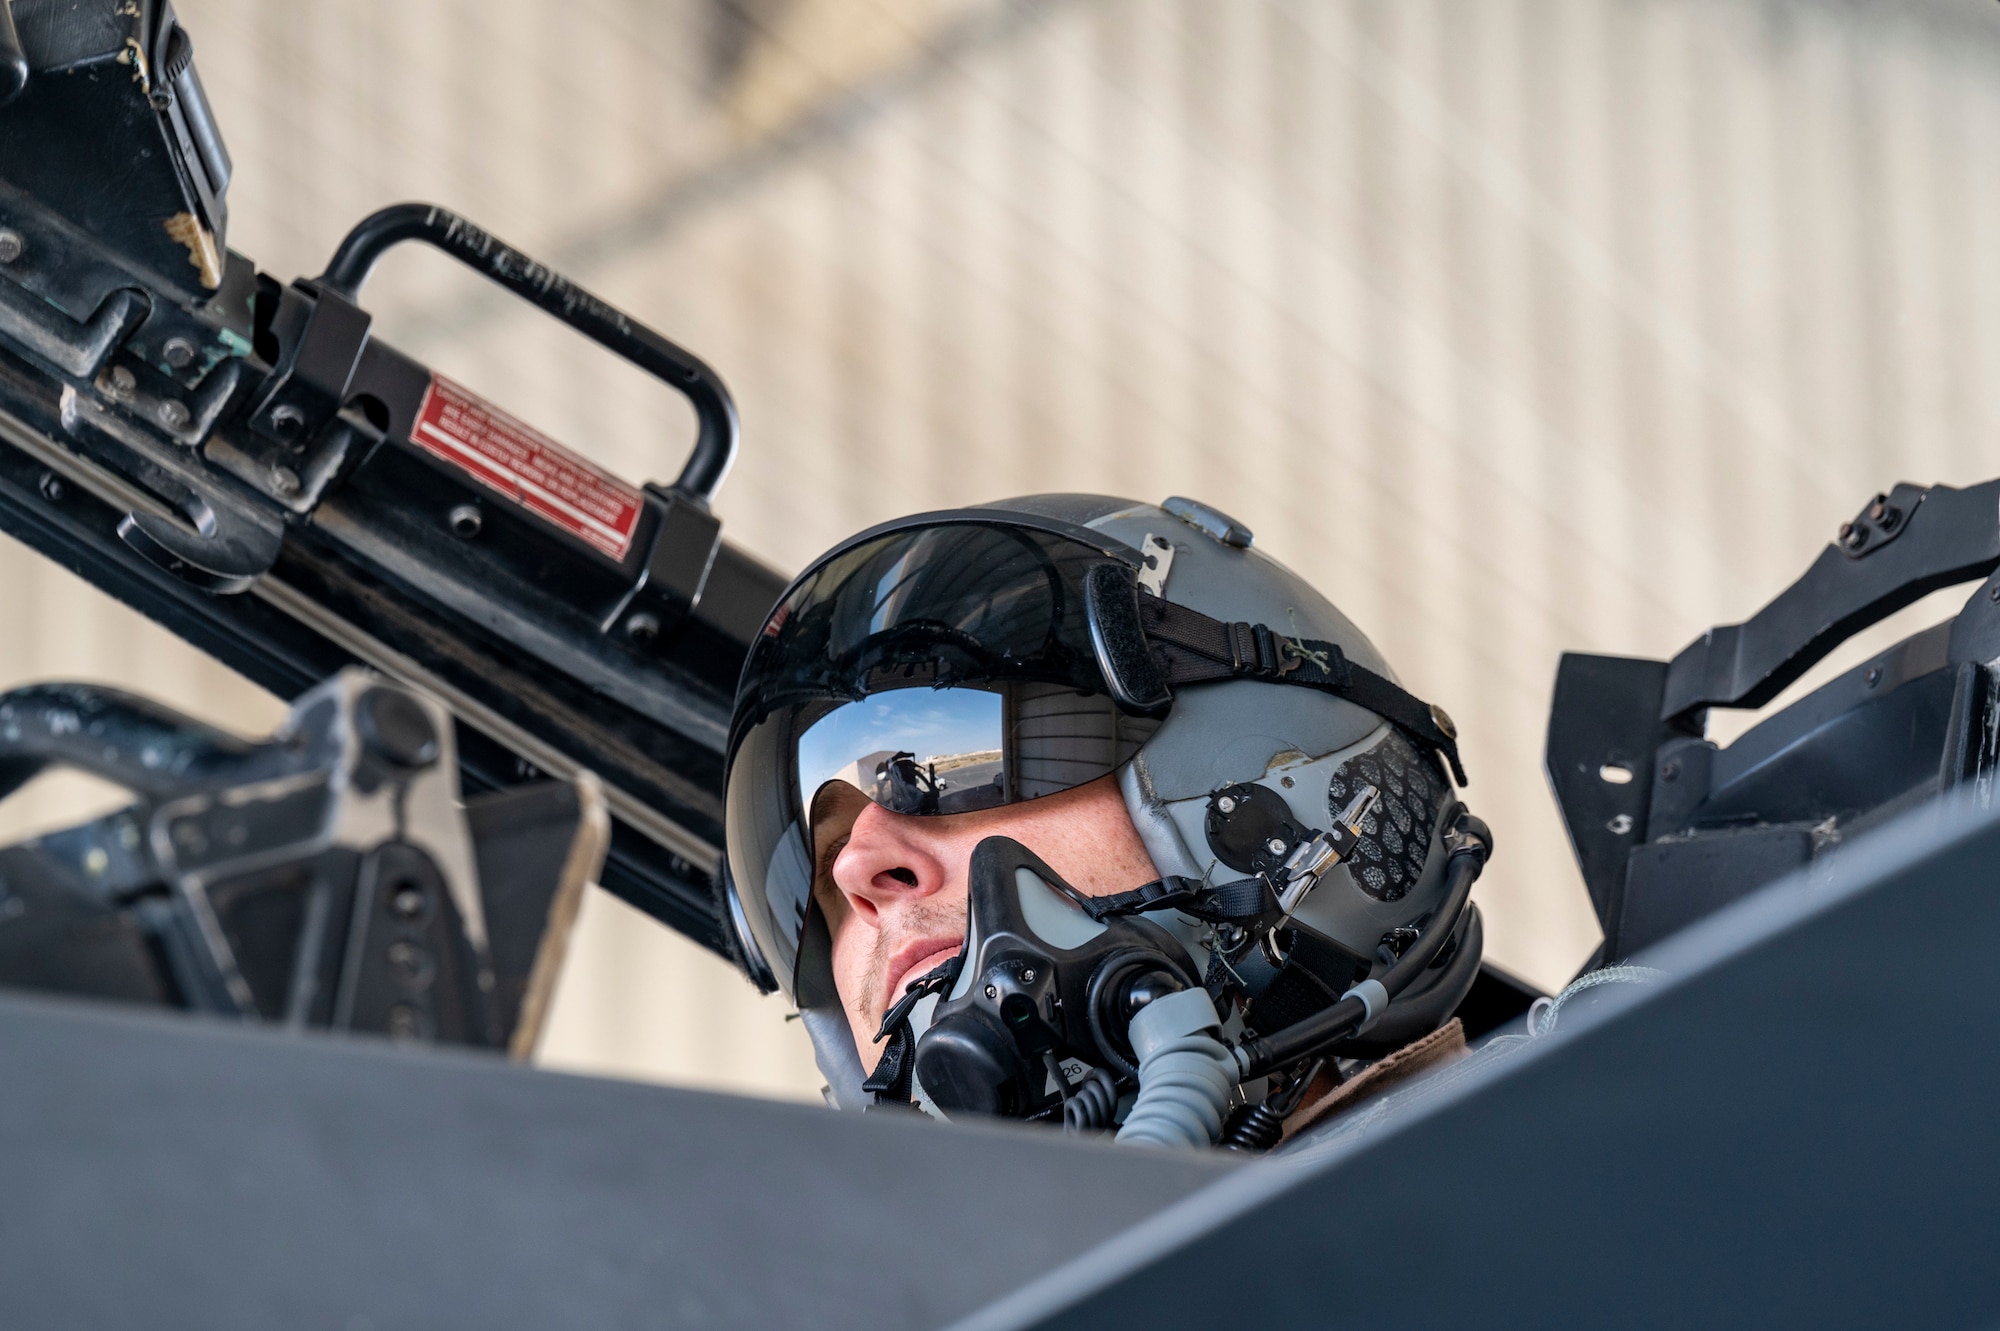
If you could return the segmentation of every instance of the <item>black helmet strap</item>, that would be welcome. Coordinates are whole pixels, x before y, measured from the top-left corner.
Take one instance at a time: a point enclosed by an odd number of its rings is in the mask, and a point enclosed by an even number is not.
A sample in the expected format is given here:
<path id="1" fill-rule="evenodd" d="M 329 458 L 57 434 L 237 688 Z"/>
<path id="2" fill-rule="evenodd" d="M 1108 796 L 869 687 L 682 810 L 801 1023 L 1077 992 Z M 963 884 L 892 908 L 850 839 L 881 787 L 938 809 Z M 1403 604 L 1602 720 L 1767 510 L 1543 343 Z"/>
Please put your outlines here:
<path id="1" fill-rule="evenodd" d="M 1337 643 L 1281 635 L 1262 624 L 1221 621 L 1157 596 L 1141 594 L 1136 598 L 1140 624 L 1168 686 L 1242 678 L 1304 686 L 1343 697 L 1396 723 L 1443 756 L 1460 788 L 1468 784 L 1457 748 L 1455 728 L 1443 710 L 1421 700 L 1387 678 L 1349 660 Z"/>
<path id="2" fill-rule="evenodd" d="M 1422 701 L 1387 678 L 1349 660 L 1337 643 L 1278 634 L 1266 625 L 1218 620 L 1139 588 L 1133 569 L 1107 561 L 1092 568 L 1085 577 L 1085 602 L 1093 648 L 1113 697 L 1126 705 L 1148 710 L 1168 704 L 1175 686 L 1235 679 L 1252 679 L 1307 687 L 1345 698 L 1396 723 L 1444 758 L 1458 786 L 1468 785 L 1457 748 L 1455 727 L 1444 710 Z"/>

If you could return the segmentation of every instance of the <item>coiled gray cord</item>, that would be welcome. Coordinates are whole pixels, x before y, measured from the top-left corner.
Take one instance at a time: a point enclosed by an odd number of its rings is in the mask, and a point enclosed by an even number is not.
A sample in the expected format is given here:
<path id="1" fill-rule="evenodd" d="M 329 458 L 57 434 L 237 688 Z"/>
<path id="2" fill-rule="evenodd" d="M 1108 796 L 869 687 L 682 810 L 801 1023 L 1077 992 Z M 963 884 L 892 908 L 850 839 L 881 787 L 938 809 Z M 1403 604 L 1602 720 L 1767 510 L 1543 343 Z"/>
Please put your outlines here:
<path id="1" fill-rule="evenodd" d="M 1239 1077 L 1235 1058 L 1218 1037 L 1220 1021 L 1205 990 L 1191 989 L 1161 997 L 1148 1005 L 1132 1020 L 1130 1041 L 1138 1057 L 1138 1096 L 1116 1138 L 1120 1144 L 1212 1147 L 1219 1138 L 1229 1097 Z"/>
<path id="2" fill-rule="evenodd" d="M 1093 1068 L 1065 1101 L 1063 1107 L 1064 1128 L 1068 1134 L 1077 1135 L 1101 1131 L 1111 1126 L 1116 1111 L 1118 1096 L 1115 1079 L 1103 1069 Z"/>

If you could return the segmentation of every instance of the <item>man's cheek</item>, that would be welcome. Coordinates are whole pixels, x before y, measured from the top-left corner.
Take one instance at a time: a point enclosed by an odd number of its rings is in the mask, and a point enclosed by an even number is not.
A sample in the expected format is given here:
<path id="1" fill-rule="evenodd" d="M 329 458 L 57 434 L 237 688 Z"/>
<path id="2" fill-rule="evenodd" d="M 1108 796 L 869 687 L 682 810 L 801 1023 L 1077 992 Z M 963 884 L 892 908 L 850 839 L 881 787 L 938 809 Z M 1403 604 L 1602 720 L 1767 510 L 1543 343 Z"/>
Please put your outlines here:
<path id="1" fill-rule="evenodd" d="M 855 1012 L 865 1015 L 872 1009 L 867 949 L 849 940 L 845 946 L 837 939 L 834 954 L 834 969 L 837 988 L 845 1005 Z"/>
<path id="2" fill-rule="evenodd" d="M 847 929 L 833 931 L 832 966 L 836 989 L 851 1030 L 864 1074 L 872 1073 L 881 1053 L 881 1047 L 873 1041 L 883 1008 L 877 1006 L 872 963 L 873 950 L 865 928 L 850 917 Z"/>
<path id="3" fill-rule="evenodd" d="M 866 1020 L 873 1008 L 871 973 L 874 951 L 872 933 L 848 910 L 828 911 L 829 932 L 832 940 L 831 960 L 836 989 L 849 1013 L 858 1020 Z"/>

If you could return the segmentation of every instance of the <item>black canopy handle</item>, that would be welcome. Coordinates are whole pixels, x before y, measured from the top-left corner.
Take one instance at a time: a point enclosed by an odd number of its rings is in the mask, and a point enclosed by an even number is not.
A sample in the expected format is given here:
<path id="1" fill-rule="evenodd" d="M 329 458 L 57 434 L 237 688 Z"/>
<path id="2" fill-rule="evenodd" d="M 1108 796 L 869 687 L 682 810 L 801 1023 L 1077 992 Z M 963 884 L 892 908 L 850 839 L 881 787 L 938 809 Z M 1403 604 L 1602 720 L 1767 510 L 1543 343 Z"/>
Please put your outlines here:
<path id="1" fill-rule="evenodd" d="M 694 448 L 673 488 L 706 504 L 731 468 L 738 448 L 739 426 L 732 398 L 718 375 L 700 359 L 545 266 L 533 260 L 445 208 L 420 202 L 387 206 L 361 221 L 345 237 L 317 284 L 353 302 L 376 262 L 391 247 L 409 240 L 428 243 L 676 389 L 692 403 L 700 422 Z"/>

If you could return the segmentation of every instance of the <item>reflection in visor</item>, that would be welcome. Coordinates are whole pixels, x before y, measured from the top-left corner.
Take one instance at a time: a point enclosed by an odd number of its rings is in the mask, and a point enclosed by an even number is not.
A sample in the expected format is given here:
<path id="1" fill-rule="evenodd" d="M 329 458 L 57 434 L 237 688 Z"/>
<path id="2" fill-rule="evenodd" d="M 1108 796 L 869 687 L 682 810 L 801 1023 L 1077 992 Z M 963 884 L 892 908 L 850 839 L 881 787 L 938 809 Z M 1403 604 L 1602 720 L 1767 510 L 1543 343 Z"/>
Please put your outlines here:
<path id="1" fill-rule="evenodd" d="M 1003 698 L 997 693 L 974 689 L 915 689 L 879 693 L 838 707 L 811 725 L 797 741 L 800 807 L 811 807 L 815 793 L 828 781 L 843 780 L 889 811 L 910 814 L 946 814 L 998 807 L 1010 799 L 1005 757 Z"/>

